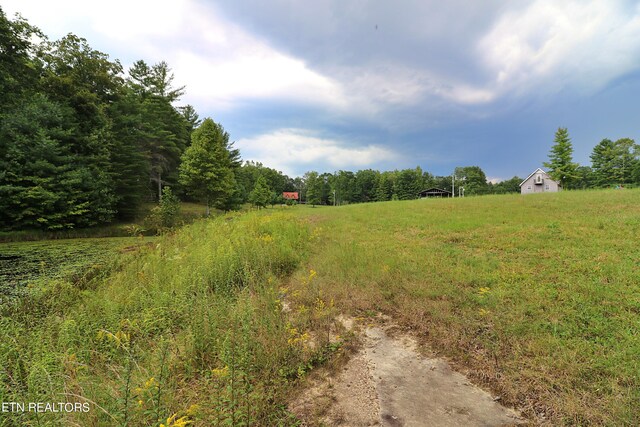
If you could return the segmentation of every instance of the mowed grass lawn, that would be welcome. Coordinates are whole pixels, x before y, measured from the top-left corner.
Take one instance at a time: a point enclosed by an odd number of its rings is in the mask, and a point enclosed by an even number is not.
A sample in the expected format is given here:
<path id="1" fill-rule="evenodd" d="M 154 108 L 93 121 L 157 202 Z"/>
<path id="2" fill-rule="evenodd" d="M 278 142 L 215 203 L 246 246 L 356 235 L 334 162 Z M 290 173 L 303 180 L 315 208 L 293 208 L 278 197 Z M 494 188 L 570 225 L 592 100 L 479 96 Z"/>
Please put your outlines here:
<path id="1" fill-rule="evenodd" d="M 640 190 L 601 190 L 524 196 L 510 195 L 379 203 L 337 207 L 301 207 L 295 211 L 323 230 L 306 267 L 317 271 L 317 285 L 343 312 L 359 315 L 388 314 L 466 372 L 478 383 L 490 387 L 505 403 L 519 408 L 536 423 L 583 425 L 640 425 Z"/>

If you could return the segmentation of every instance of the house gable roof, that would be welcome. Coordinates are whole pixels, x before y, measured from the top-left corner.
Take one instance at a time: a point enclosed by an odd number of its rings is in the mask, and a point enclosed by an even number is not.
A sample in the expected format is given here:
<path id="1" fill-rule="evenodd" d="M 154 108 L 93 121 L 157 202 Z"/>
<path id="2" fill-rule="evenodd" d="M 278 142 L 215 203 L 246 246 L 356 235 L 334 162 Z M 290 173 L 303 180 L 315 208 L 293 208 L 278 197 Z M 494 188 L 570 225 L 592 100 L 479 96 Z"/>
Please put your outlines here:
<path id="1" fill-rule="evenodd" d="M 299 196 L 298 192 L 283 192 L 282 195 L 285 199 L 296 200 L 298 200 Z"/>
<path id="2" fill-rule="evenodd" d="M 533 172 L 526 178 L 521 182 L 519 186 L 522 187 L 523 184 L 532 176 L 537 173 L 540 172 L 544 174 L 548 177 L 550 176 L 545 172 L 545 171 L 540 168 L 538 168 Z"/>
<path id="3" fill-rule="evenodd" d="M 427 189 L 420 192 L 419 195 L 428 194 L 446 194 L 450 195 L 453 193 L 452 192 L 447 190 L 434 187 Z"/>

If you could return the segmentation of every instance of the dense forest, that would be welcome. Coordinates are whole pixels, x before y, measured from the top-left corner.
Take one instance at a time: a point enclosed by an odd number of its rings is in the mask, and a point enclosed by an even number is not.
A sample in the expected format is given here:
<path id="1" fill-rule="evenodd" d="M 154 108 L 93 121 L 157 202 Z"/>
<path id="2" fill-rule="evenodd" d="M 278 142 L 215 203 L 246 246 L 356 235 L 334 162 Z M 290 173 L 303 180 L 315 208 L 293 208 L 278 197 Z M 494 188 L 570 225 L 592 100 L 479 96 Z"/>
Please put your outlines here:
<path id="1" fill-rule="evenodd" d="M 116 221 L 129 221 L 135 219 L 144 203 L 159 201 L 166 186 L 180 199 L 200 202 L 211 208 L 230 210 L 250 202 L 259 207 L 283 202 L 282 191 L 299 191 L 302 200 L 314 204 L 336 205 L 377 201 L 415 199 L 419 191 L 429 187 L 451 188 L 452 176 L 435 176 L 419 168 L 380 172 L 372 169 L 329 173 L 308 172 L 302 177 L 292 178 L 259 163 L 244 162 L 223 126 L 208 118 L 202 121 L 192 105 L 179 105 L 186 88 L 173 85 L 174 76 L 167 62 L 151 64 L 139 59 L 126 71 L 119 61 L 90 47 L 85 39 L 72 34 L 52 42 L 39 30 L 20 17 L 9 19 L 0 8 L 0 230 L 35 229 L 52 230 L 94 226 Z M 571 162 L 571 146 L 567 136 L 559 158 L 566 165 L 565 188 L 588 188 L 612 185 L 631 185 L 640 182 L 638 147 L 632 139 L 604 140 L 594 148 L 591 167 L 579 166 Z M 489 183 L 480 166 L 457 167 L 454 173 L 458 185 L 464 185 L 465 195 L 518 192 L 521 179 L 517 177 L 495 184 Z M 557 166 L 552 162 L 549 166 L 553 172 Z"/>

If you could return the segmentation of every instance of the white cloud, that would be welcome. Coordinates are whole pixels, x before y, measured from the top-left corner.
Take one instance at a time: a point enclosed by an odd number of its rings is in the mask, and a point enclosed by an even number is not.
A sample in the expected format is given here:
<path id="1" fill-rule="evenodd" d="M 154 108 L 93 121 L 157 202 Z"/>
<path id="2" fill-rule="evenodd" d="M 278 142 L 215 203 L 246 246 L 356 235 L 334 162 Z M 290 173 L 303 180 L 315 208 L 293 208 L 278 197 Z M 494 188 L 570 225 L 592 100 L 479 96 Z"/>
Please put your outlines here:
<path id="1" fill-rule="evenodd" d="M 453 101 L 460 104 L 481 104 L 493 101 L 496 97 L 495 92 L 487 89 L 476 87 L 462 83 L 456 83 L 452 84 L 445 84 L 441 87 L 436 89 L 435 93 L 439 94 L 446 99 Z"/>
<path id="2" fill-rule="evenodd" d="M 239 140 L 235 145 L 240 149 L 247 160 L 259 161 L 270 167 L 280 170 L 289 175 L 296 175 L 307 170 L 329 170 L 346 169 L 353 170 L 371 167 L 381 162 L 392 161 L 398 158 L 397 154 L 379 145 L 349 146 L 342 141 L 338 140 L 319 137 L 312 132 L 304 129 L 284 128 L 265 134 Z"/>
<path id="3" fill-rule="evenodd" d="M 32 24 L 41 28 L 49 35 L 58 38 L 72 31 L 83 38 L 90 35 L 79 32 L 80 28 L 96 34 L 105 34 L 114 42 L 125 43 L 129 49 L 135 50 L 151 36 L 170 36 L 184 29 L 190 11 L 193 7 L 191 2 L 185 1 L 113 0 L 109 2 L 90 2 L 82 0 L 60 0 L 49 4 L 34 0 L 3 0 L 3 7 L 8 14 L 19 12 Z"/>
<path id="4" fill-rule="evenodd" d="M 553 93 L 567 87 L 586 93 L 592 93 L 600 89 L 613 80 L 640 66 L 640 9 L 636 8 L 631 15 L 620 2 L 594 0 L 590 1 L 572 1 L 536 0 L 523 10 L 514 10 L 504 13 L 493 27 L 479 43 L 478 48 L 486 66 L 493 74 L 494 78 L 488 87 L 498 94 L 513 93 Z"/>
<path id="5" fill-rule="evenodd" d="M 346 106 L 340 85 L 308 68 L 304 62 L 280 52 L 261 39 L 219 16 L 215 7 L 190 0 L 179 1 L 115 0 L 108 2 L 90 2 L 74 0 L 60 0 L 51 6 L 65 13 L 52 13 L 51 9 L 31 0 L 7 0 L 4 6 L 7 12 L 20 11 L 30 22 L 56 38 L 72 31 L 88 39 L 99 38 L 109 45 L 109 53 L 124 52 L 130 58 L 141 58 L 150 63 L 166 60 L 175 72 L 176 84 L 188 86 L 184 101 L 192 103 L 199 109 L 230 109 L 248 99 L 292 100 L 299 103 L 342 108 Z"/>
<path id="6" fill-rule="evenodd" d="M 3 0 L 3 9 L 9 14 L 19 10 L 33 23 L 56 39 L 70 31 L 88 38 L 91 45 L 123 60 L 126 66 L 139 57 L 151 63 L 166 59 L 176 74 L 176 84 L 188 86 L 184 102 L 192 103 L 203 116 L 246 106 L 256 100 L 317 107 L 324 119 L 346 121 L 359 118 L 387 131 L 427 127 L 440 117 L 486 117 L 494 111 L 491 104 L 521 95 L 554 94 L 566 88 L 590 94 L 640 66 L 640 6 L 626 9 L 621 1 L 583 0 L 540 0 L 470 5 L 464 3 L 410 2 L 403 6 L 355 2 L 319 1 L 311 8 L 294 2 L 235 2 L 237 24 L 221 12 L 229 7 L 223 3 L 198 0 L 114 0 L 107 2 L 72 0 L 45 2 L 37 0 Z M 257 34 L 271 35 L 269 41 Z M 305 42 L 300 45 L 292 34 Z M 276 127 L 289 125 L 281 122 Z"/>

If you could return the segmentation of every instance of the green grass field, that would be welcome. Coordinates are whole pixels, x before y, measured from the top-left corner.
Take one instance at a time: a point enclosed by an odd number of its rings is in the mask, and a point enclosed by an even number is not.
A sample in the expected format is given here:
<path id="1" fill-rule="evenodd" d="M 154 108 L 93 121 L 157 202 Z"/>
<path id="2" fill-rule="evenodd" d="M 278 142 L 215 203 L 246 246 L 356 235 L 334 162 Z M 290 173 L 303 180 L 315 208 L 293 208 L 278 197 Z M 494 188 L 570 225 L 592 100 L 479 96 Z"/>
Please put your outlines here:
<path id="1" fill-rule="evenodd" d="M 341 311 L 357 315 L 381 311 L 388 314 L 442 354 L 464 367 L 475 381 L 490 387 L 508 404 L 521 408 L 532 420 L 551 420 L 552 424 L 587 425 L 640 425 L 640 212 L 640 190 L 606 190 L 524 196 L 518 195 L 382 203 L 333 208 L 303 208 L 298 213 L 323 228 L 322 239 L 307 264 L 317 272 L 317 280 L 327 297 L 335 300 Z"/>
<path id="2" fill-rule="evenodd" d="M 385 313 L 472 378 L 502 397 L 502 402 L 520 409 L 533 422 L 554 425 L 640 425 L 640 246 L 640 190 L 604 190 L 525 196 L 515 195 L 379 203 L 334 207 L 297 207 L 227 215 L 197 222 L 124 254 L 85 280 L 55 276 L 14 304 L 0 306 L 0 401 L 72 401 L 92 403 L 90 413 L 0 416 L 0 425 L 38 424 L 45 425 L 184 425 L 297 425 L 285 405 L 309 370 L 343 353 L 349 342 L 329 338 L 337 330 L 333 321 L 339 313 L 363 317 Z"/>

